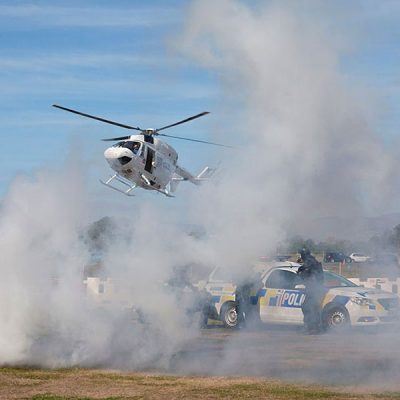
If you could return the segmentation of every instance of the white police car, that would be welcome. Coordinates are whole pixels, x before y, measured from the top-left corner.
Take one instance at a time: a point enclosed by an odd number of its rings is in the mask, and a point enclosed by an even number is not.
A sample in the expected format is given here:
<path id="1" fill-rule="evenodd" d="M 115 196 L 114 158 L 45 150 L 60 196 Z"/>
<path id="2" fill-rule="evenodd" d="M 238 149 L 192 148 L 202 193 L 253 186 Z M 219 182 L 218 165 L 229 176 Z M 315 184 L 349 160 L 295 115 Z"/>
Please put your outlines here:
<path id="1" fill-rule="evenodd" d="M 360 287 L 343 277 L 328 271 L 324 271 L 324 284 L 326 288 L 326 293 L 322 302 L 322 316 L 324 324 L 329 327 L 341 327 L 346 325 L 357 326 L 367 326 L 395 322 L 398 311 L 398 297 L 394 294 L 375 289 Z M 304 287 L 303 283 L 297 274 L 299 264 L 287 262 L 284 266 L 271 268 L 262 275 L 260 280 L 254 283 L 250 298 L 251 304 L 248 309 L 259 317 L 263 323 L 303 325 L 303 317 L 301 306 L 305 297 Z M 210 280 L 205 288 L 211 293 L 215 307 L 216 318 L 220 319 L 226 327 L 232 328 L 238 326 L 238 303 L 235 295 L 236 287 L 230 283 L 217 282 Z"/>

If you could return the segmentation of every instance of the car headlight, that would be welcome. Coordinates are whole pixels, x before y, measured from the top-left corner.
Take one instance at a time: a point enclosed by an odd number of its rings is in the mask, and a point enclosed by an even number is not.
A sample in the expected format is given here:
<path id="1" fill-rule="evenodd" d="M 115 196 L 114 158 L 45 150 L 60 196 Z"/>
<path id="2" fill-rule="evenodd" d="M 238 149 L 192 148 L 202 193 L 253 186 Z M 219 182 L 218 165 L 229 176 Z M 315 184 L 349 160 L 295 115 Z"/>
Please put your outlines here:
<path id="1" fill-rule="evenodd" d="M 357 297 L 352 297 L 350 300 L 354 303 L 360 306 L 367 306 L 374 305 L 374 303 L 369 299 L 364 297 L 360 297 L 356 296 Z"/>

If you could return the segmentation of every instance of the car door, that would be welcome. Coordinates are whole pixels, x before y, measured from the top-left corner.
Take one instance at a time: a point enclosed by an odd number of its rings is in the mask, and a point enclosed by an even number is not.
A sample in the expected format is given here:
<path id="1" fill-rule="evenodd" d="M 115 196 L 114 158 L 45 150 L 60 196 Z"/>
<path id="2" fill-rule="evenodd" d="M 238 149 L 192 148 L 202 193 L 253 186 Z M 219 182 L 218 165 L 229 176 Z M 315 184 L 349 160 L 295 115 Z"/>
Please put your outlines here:
<path id="1" fill-rule="evenodd" d="M 303 315 L 301 309 L 301 305 L 304 300 L 305 296 L 303 289 L 295 289 L 296 285 L 301 284 L 301 280 L 294 271 L 277 269 L 272 271 L 265 281 L 262 297 L 260 295 L 260 317 L 263 322 L 273 323 L 294 324 L 302 324 L 303 320 Z"/>
<path id="2" fill-rule="evenodd" d="M 211 273 L 207 282 L 205 286 L 205 290 L 211 294 L 212 298 L 211 300 L 214 305 L 218 315 L 220 312 L 221 308 L 225 302 L 231 301 L 235 301 L 235 293 L 236 287 L 231 281 L 230 277 L 225 274 L 224 271 L 216 267 Z"/>

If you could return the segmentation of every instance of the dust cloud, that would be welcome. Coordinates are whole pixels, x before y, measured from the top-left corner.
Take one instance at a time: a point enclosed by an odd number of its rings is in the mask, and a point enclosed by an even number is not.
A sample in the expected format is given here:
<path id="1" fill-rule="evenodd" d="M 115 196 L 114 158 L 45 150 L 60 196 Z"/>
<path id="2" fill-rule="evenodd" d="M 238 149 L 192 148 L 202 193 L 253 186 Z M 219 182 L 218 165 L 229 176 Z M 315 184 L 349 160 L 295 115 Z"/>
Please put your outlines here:
<path id="1" fill-rule="evenodd" d="M 201 220 L 205 218 L 218 237 L 218 245 L 223 247 L 222 258 L 226 260 L 226 250 L 239 248 L 247 256 L 275 244 L 282 231 L 303 232 L 319 217 L 358 217 L 383 213 L 391 209 L 398 199 L 398 161 L 383 144 L 382 139 L 373 128 L 376 124 L 377 113 L 373 107 L 377 101 L 354 83 L 341 70 L 341 57 L 351 41 L 351 26 L 345 33 L 334 31 L 335 7 L 322 2 L 260 2 L 253 6 L 237 1 L 202 1 L 193 3 L 177 46 L 181 52 L 212 73 L 220 84 L 220 112 L 222 120 L 215 131 L 215 139 L 238 146 L 237 151 L 229 154 L 223 164 L 228 173 L 199 200 L 197 212 Z"/>
<path id="2" fill-rule="evenodd" d="M 273 250 L 291 229 L 301 230 L 311 217 L 362 215 L 383 210 L 399 199 L 396 192 L 398 164 L 373 130 L 375 114 L 372 107 L 340 71 L 341 47 L 324 27 L 324 14 L 302 12 L 298 2 L 267 2 L 251 7 L 240 1 L 206 1 L 195 1 L 188 11 L 184 29 L 175 42 L 176 48 L 197 64 L 214 73 L 220 85 L 220 112 L 228 122 L 221 122 L 215 138 L 238 147 L 225 155 L 219 175 L 206 185 L 195 189 L 182 200 L 187 204 L 178 222 L 156 202 L 140 202 L 140 193 L 134 200 L 135 218 L 124 217 L 123 224 L 130 239 L 110 242 L 103 257 L 106 272 L 118 285 L 118 295 L 129 292 L 129 299 L 100 305 L 86 295 L 83 284 L 83 266 L 90 260 L 90 252 L 81 236 L 91 214 L 83 170 L 78 161 L 68 161 L 60 171 L 39 171 L 33 179 L 21 177 L 15 180 L 2 202 L 0 212 L 1 255 L 0 306 L 0 363 L 4 364 L 54 367 L 75 365 L 143 369 L 156 368 L 179 373 L 273 373 L 263 365 L 255 372 L 263 344 L 246 352 L 242 334 L 210 346 L 205 354 L 198 346 L 198 317 L 187 311 L 193 309 L 191 296 L 166 284 L 174 274 L 175 267 L 191 263 L 221 266 L 237 272 L 243 270 L 256 256 Z M 182 230 L 183 224 L 202 227 L 207 234 L 199 240 Z M 285 345 L 285 336 L 275 335 L 268 345 L 272 350 Z M 281 377 L 294 377 L 285 366 L 274 374 Z M 322 379 L 322 375 L 314 369 L 308 378 Z M 234 368 L 245 360 L 249 368 Z M 275 361 L 283 361 L 282 354 L 275 353 Z"/>
<path id="3" fill-rule="evenodd" d="M 48 367 L 85 366 L 103 366 L 125 368 L 167 367 L 170 358 L 178 346 L 198 330 L 198 321 L 191 315 L 186 317 L 185 306 L 190 307 L 193 301 L 190 296 L 185 296 L 166 284 L 174 266 L 185 261 L 184 251 L 179 251 L 178 244 L 168 240 L 151 239 L 163 224 L 163 216 L 145 205 L 140 208 L 140 218 L 123 222 L 124 240 L 112 242 L 112 250 L 104 255 L 104 264 L 110 267 L 102 273 L 113 277 L 116 290 L 114 298 L 99 304 L 94 296 L 88 296 L 84 284 L 84 265 L 90 264 L 90 247 L 83 238 L 90 216 L 90 205 L 83 163 L 78 159 L 68 159 L 57 171 L 37 171 L 34 177 L 18 177 L 2 201 L 0 212 L 1 291 L 0 298 L 1 347 L 0 354 L 1 364 L 20 365 L 35 365 Z M 181 244 L 186 241 L 183 234 L 164 227 L 161 234 L 182 239 Z M 133 245 L 127 234 L 134 239 Z M 151 242 L 152 252 L 148 247 Z"/>

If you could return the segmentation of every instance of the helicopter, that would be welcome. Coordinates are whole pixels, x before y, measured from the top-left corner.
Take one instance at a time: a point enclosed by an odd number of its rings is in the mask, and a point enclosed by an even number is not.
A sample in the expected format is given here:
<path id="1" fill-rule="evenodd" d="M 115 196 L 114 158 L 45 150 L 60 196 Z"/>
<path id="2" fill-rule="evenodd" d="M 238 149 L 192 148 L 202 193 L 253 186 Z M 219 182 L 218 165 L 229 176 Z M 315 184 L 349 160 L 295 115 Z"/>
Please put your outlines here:
<path id="1" fill-rule="evenodd" d="M 179 182 L 186 181 L 198 185 L 212 176 L 216 170 L 207 166 L 197 175 L 192 175 L 189 171 L 178 165 L 178 154 L 172 146 L 159 139 L 158 136 L 166 137 L 225 147 L 232 147 L 226 145 L 200 140 L 164 134 L 160 131 L 185 123 L 209 114 L 209 112 L 205 111 L 177 122 L 155 129 L 151 128 L 143 129 L 81 112 L 76 110 L 53 104 L 53 107 L 72 113 L 126 129 L 139 131 L 139 134 L 102 139 L 102 141 L 115 141 L 116 143 L 104 151 L 104 156 L 114 173 L 107 181 L 99 180 L 103 185 L 129 196 L 134 196 L 133 189 L 140 188 L 157 191 L 169 197 L 173 197 Z"/>

